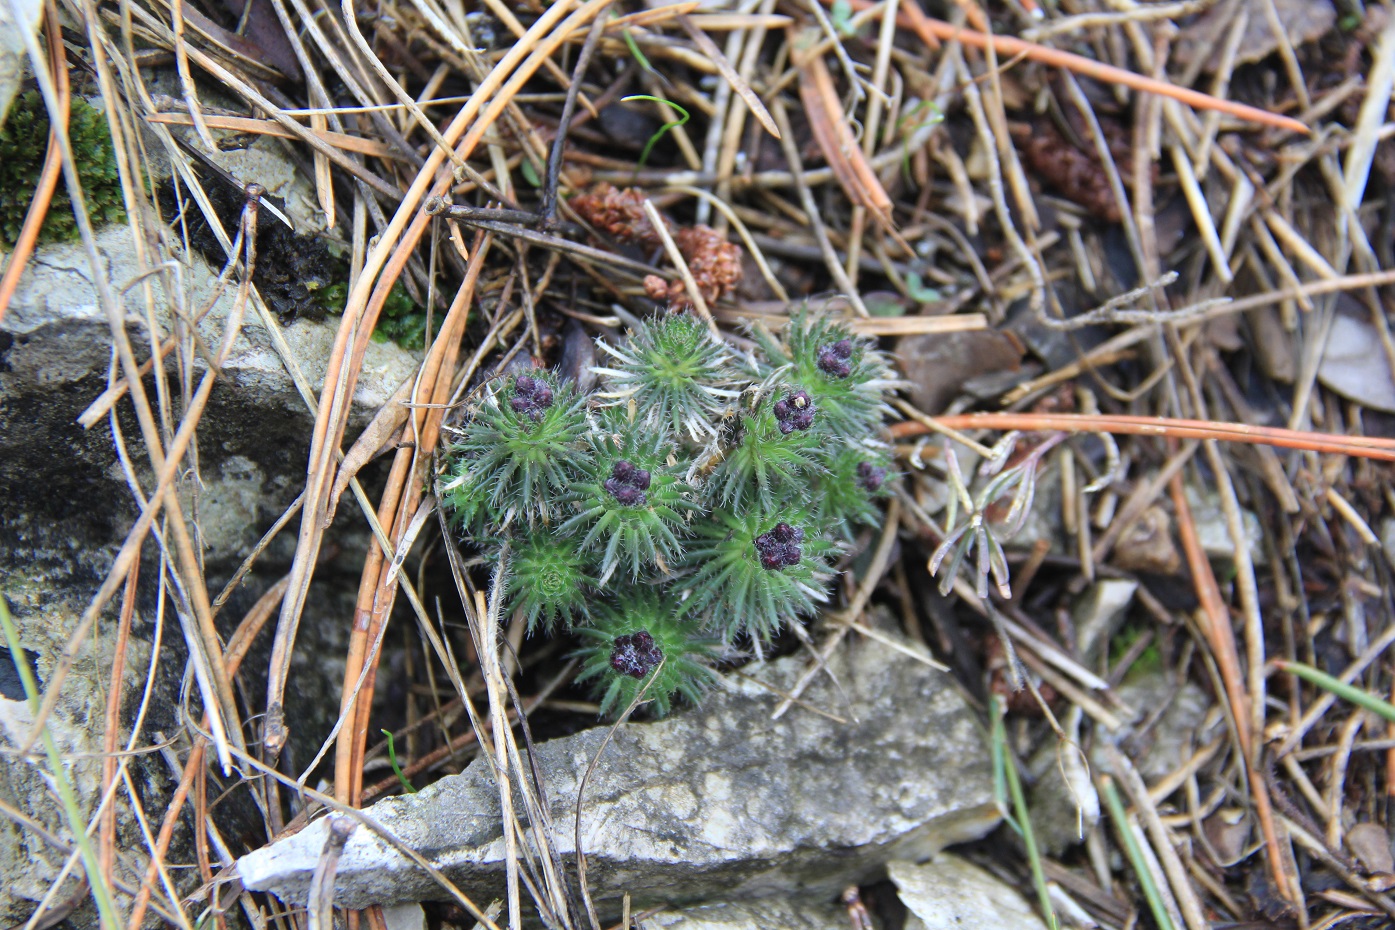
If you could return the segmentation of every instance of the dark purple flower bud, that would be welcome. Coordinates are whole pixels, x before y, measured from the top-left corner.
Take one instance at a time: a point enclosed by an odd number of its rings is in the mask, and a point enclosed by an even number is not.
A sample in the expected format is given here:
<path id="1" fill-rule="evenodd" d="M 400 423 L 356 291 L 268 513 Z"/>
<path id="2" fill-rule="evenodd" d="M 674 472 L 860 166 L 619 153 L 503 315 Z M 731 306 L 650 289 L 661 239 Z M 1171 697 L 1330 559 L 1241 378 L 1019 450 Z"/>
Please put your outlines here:
<path id="1" fill-rule="evenodd" d="M 608 478 L 603 484 L 604 488 L 619 503 L 625 506 L 638 506 L 647 503 L 647 495 L 641 490 L 631 485 L 623 483 L 614 478 Z"/>
<path id="2" fill-rule="evenodd" d="M 615 672 L 637 679 L 643 679 L 658 666 L 663 659 L 663 652 L 654 641 L 650 633 L 641 630 L 631 634 L 622 635 L 615 638 L 610 660 L 611 667 Z"/>
<path id="3" fill-rule="evenodd" d="M 791 393 L 774 405 L 773 410 L 780 432 L 786 435 L 796 430 L 808 430 L 813 424 L 815 408 L 812 400 L 805 391 L 799 390 Z"/>
<path id="4" fill-rule="evenodd" d="M 603 487 L 621 504 L 627 506 L 644 505 L 648 499 L 644 491 L 649 488 L 651 481 L 650 473 L 646 470 L 638 468 L 628 461 L 620 460 L 613 465 L 611 477 L 605 480 Z"/>
<path id="5" fill-rule="evenodd" d="M 542 418 L 544 410 L 553 404 L 553 391 L 544 381 L 527 376 L 520 376 L 514 382 L 514 395 L 510 400 L 510 405 L 515 412 L 526 416 L 535 421 Z"/>
<path id="6" fill-rule="evenodd" d="M 783 522 L 778 524 L 768 533 L 778 542 L 783 544 L 800 543 L 804 540 L 804 532 L 802 528 L 792 526 Z"/>
<path id="7" fill-rule="evenodd" d="M 877 493 L 881 488 L 887 476 L 887 469 L 865 461 L 858 464 L 857 469 L 858 480 L 863 488 L 870 493 Z"/>
<path id="8" fill-rule="evenodd" d="M 781 522 L 766 533 L 757 536 L 754 542 L 762 567 L 768 570 L 776 570 L 797 565 L 802 558 L 802 550 L 800 546 L 804 538 L 804 530 Z"/>
<path id="9" fill-rule="evenodd" d="M 820 347 L 817 356 L 817 364 L 820 369 L 830 376 L 841 378 L 849 377 L 851 370 L 850 360 L 853 348 L 851 341 L 846 338 L 835 343 Z"/>
<path id="10" fill-rule="evenodd" d="M 758 546 L 758 554 L 762 567 L 767 570 L 778 570 L 784 567 L 784 554 L 770 549 L 762 550 Z"/>

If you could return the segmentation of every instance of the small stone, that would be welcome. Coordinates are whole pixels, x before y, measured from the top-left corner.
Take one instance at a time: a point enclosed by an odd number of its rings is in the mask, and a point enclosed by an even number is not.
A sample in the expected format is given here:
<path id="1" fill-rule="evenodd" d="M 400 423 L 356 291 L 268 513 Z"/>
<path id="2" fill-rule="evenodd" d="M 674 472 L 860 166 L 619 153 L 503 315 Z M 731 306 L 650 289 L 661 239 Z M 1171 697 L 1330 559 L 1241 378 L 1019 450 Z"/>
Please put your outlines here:
<path id="1" fill-rule="evenodd" d="M 1179 570 L 1181 563 L 1180 555 L 1173 540 L 1171 531 L 1172 519 L 1167 510 L 1158 505 L 1152 505 L 1144 510 L 1134 523 L 1120 536 L 1111 554 L 1111 561 L 1114 566 L 1124 571 L 1171 575 Z"/>
<path id="2" fill-rule="evenodd" d="M 1392 853 L 1390 836 L 1386 828 L 1374 823 L 1365 822 L 1354 825 L 1346 834 L 1346 845 L 1369 872 L 1387 874 L 1395 871 L 1395 858 Z"/>
<path id="3" fill-rule="evenodd" d="M 427 924 L 424 910 L 420 904 L 411 903 L 393 907 L 383 908 L 382 914 L 387 930 L 425 930 Z"/>
<path id="4" fill-rule="evenodd" d="M 1193 513 L 1198 539 L 1207 556 L 1222 563 L 1234 563 L 1235 549 L 1219 493 L 1215 491 L 1207 491 L 1204 495 L 1188 485 L 1186 489 L 1187 498 Z M 1241 507 L 1241 532 L 1252 563 L 1258 568 L 1267 564 L 1268 554 L 1263 544 L 1264 532 L 1257 516 L 1250 510 Z"/>
<path id="5" fill-rule="evenodd" d="M 768 898 L 745 902 L 724 903 L 661 912 L 645 920 L 644 927 L 665 930 L 767 930 L 774 927 L 783 930 L 848 930 L 849 922 L 846 910 L 827 901 L 813 900 L 806 896 L 794 896 L 787 898 Z"/>
<path id="6" fill-rule="evenodd" d="M 1076 632 L 1077 652 L 1087 667 L 1095 667 L 1099 655 L 1122 625 L 1138 587 L 1138 582 L 1130 579 L 1102 579 L 1089 587 L 1075 604 L 1072 614 Z"/>
<path id="7" fill-rule="evenodd" d="M 1210 842 L 1218 859 L 1218 864 L 1226 868 L 1233 866 L 1245 858 L 1246 852 L 1250 847 L 1251 823 L 1246 811 L 1238 808 L 1224 807 L 1203 821 L 1203 831 Z"/>
<path id="8" fill-rule="evenodd" d="M 537 744 L 527 764 L 546 785 L 551 841 L 564 871 L 573 872 L 578 834 L 586 852 L 590 893 L 604 919 L 615 919 L 628 892 L 634 910 L 678 902 L 684 905 L 778 897 L 831 902 L 849 884 L 875 881 L 891 859 L 923 859 L 950 845 L 983 837 L 1000 819 L 993 799 L 991 763 L 975 714 L 947 676 L 882 643 L 868 640 L 844 646 L 827 659 L 831 675 L 819 676 L 803 697 L 811 706 L 837 709 L 838 720 L 796 708 L 772 721 L 774 708 L 807 668 L 806 659 L 794 656 L 744 670 L 761 684 L 735 677 L 712 691 L 698 708 L 659 721 L 618 725 L 586 784 L 577 831 L 578 786 L 608 736 L 605 727 Z M 385 799 L 367 809 L 375 822 L 420 853 L 471 899 L 489 901 L 507 894 L 499 792 L 487 761 L 478 758 L 461 774 L 448 776 L 412 795 Z M 335 903 L 345 909 L 445 897 L 438 882 L 371 829 L 353 833 L 339 858 Z M 303 908 L 325 842 L 324 819 L 238 860 L 237 872 L 247 890 L 272 891 L 288 904 Z M 804 927 L 772 918 L 760 927 Z M 1032 927 L 1009 919 L 996 927 Z"/>
<path id="9" fill-rule="evenodd" d="M 901 861 L 889 862 L 888 872 L 911 916 L 906 922 L 906 930 L 1041 930 L 1045 927 L 1041 919 L 1018 890 L 959 856 L 943 854 L 923 866 Z"/>

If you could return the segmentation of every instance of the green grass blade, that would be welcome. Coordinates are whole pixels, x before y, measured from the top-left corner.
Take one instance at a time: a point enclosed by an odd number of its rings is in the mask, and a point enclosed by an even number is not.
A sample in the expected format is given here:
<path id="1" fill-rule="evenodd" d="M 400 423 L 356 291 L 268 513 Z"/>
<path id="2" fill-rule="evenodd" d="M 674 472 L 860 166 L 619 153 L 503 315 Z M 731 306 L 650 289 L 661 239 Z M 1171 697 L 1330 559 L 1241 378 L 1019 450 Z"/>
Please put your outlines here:
<path id="1" fill-rule="evenodd" d="M 1109 776 L 1101 776 L 1100 784 L 1108 809 L 1118 828 L 1118 832 L 1126 853 L 1138 878 L 1159 930 L 1177 930 L 1173 922 L 1142 851 L 1133 832 L 1117 790 Z"/>
<path id="2" fill-rule="evenodd" d="M 644 94 L 639 95 L 631 95 L 621 98 L 622 102 L 642 100 L 663 104 L 675 110 L 680 114 L 680 118 L 669 122 L 660 127 L 650 138 L 644 147 L 637 162 L 636 172 L 644 166 L 652 149 L 662 137 L 672 129 L 685 125 L 690 120 L 690 112 L 678 104 L 660 97 Z"/>
<path id="3" fill-rule="evenodd" d="M 1306 664 L 1284 660 L 1279 660 L 1274 663 L 1280 669 L 1290 672 L 1307 681 L 1351 703 L 1373 712 L 1390 722 L 1395 723 L 1395 705 L 1368 692 L 1357 688 Z"/>
<path id="4" fill-rule="evenodd" d="M 645 55 L 639 47 L 630 29 L 626 28 L 622 30 L 622 35 L 631 54 L 643 70 L 652 74 L 657 73 Z"/>
<path id="5" fill-rule="evenodd" d="M 1017 828 L 1023 840 L 1040 906 L 1050 930 L 1059 930 L 1059 923 L 1051 902 L 1040 851 L 1037 844 L 1024 793 L 1014 759 L 1008 750 L 1002 711 L 996 694 L 989 697 L 989 711 L 992 723 L 993 756 L 995 760 L 1001 759 L 1008 792 L 1012 800 Z"/>
<path id="6" fill-rule="evenodd" d="M 51 732 L 46 725 L 42 733 L 42 740 L 55 786 L 84 865 L 92 895 L 98 911 L 102 927 L 117 930 L 125 924 L 120 918 L 110 891 L 103 878 L 98 858 L 86 831 L 87 826 L 70 779 L 64 767 Z M 0 625 L 3 629 L 6 643 L 23 686 L 32 713 L 37 715 L 40 705 L 38 686 L 26 661 L 5 598 L 0 595 Z"/>
<path id="7" fill-rule="evenodd" d="M 405 776 L 398 762 L 395 750 L 394 737 L 391 731 L 382 728 L 380 732 L 386 737 L 388 757 L 391 766 L 396 776 L 406 792 L 413 794 L 417 791 Z"/>

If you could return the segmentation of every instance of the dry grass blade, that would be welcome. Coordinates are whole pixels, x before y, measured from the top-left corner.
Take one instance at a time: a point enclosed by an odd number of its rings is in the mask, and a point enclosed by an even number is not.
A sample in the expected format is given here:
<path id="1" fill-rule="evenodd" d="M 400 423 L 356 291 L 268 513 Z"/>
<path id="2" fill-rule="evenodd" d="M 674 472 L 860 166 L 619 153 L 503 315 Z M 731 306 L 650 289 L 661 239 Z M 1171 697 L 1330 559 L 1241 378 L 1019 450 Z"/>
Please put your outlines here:
<path id="1" fill-rule="evenodd" d="M 309 130 L 326 143 L 344 151 L 367 155 L 382 159 L 406 160 L 405 154 L 381 142 L 313 126 Z M 277 121 L 242 117 L 219 116 L 204 116 L 205 123 L 211 128 L 291 139 L 298 137 Z M 179 113 L 156 113 L 145 116 L 146 122 L 180 126 L 193 125 L 191 116 Z"/>
<path id="2" fill-rule="evenodd" d="M 367 343 L 387 296 L 426 227 L 427 215 L 417 212 L 429 190 L 435 198 L 445 194 L 450 178 L 435 179 L 446 154 L 435 148 L 423 166 L 386 230 L 381 234 L 349 296 L 346 311 L 331 355 L 311 445 L 306 492 L 307 501 L 293 569 L 292 585 L 282 609 L 268 683 L 266 745 L 269 758 L 275 758 L 285 743 L 283 693 L 293 644 L 315 560 L 323 539 L 323 522 L 331 486 L 334 455 L 346 424 L 348 399 L 352 394 Z M 553 5 L 528 31 L 529 42 L 515 44 L 471 97 L 443 134 L 449 145 L 464 135 L 455 152 L 459 158 L 468 157 L 508 101 L 554 49 L 603 10 L 610 0 L 588 0 L 559 26 L 558 21 L 575 6 L 569 2 Z"/>
<path id="3" fill-rule="evenodd" d="M 892 202 L 867 160 L 853 135 L 826 64 L 816 48 L 816 34 L 807 29 L 804 33 L 791 34 L 790 42 L 793 50 L 793 62 L 800 73 L 799 92 L 811 129 L 823 154 L 852 202 L 869 210 L 885 225 L 889 225 Z"/>
<path id="4" fill-rule="evenodd" d="M 702 52 L 709 57 L 719 70 L 722 76 L 742 99 L 767 133 L 776 138 L 780 138 L 779 130 L 769 112 L 744 78 L 735 70 L 717 45 L 685 15 L 678 15 L 677 21 Z"/>

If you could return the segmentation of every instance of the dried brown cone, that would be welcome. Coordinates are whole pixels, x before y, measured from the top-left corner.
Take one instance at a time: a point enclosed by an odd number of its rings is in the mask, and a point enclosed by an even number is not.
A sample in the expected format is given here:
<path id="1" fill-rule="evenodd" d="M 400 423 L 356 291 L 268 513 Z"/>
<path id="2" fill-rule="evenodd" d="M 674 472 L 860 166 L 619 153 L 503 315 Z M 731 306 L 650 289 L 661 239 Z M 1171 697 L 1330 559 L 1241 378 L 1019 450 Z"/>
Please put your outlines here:
<path id="1" fill-rule="evenodd" d="M 591 191 L 571 197 L 570 204 L 580 217 L 600 233 L 621 242 L 652 248 L 660 246 L 662 240 L 644 212 L 644 193 L 634 188 L 618 189 L 603 181 Z"/>
<path id="2" fill-rule="evenodd" d="M 675 242 L 687 263 L 700 293 L 705 301 L 711 303 L 732 292 L 743 277 L 742 252 L 739 246 L 726 240 L 720 233 L 704 224 L 680 229 L 675 233 Z M 681 282 L 677 282 L 680 293 L 686 293 Z"/>
<path id="3" fill-rule="evenodd" d="M 1051 120 L 1042 118 L 1029 128 L 1014 133 L 1018 140 L 1025 162 L 1042 181 L 1092 214 L 1112 223 L 1121 220 L 1120 208 L 1109 185 L 1108 175 L 1094 148 L 1083 150 L 1071 142 Z M 1133 184 L 1133 153 L 1128 130 L 1116 120 L 1102 115 L 1099 120 L 1111 156 L 1125 186 Z M 1089 133 L 1082 124 L 1076 132 L 1083 137 Z M 1154 181 L 1157 172 L 1154 164 Z"/>
<path id="4" fill-rule="evenodd" d="M 674 241 L 689 267 L 702 298 L 709 303 L 731 294 L 743 276 L 741 249 L 710 227 L 704 225 L 676 228 L 670 223 Z M 579 215 L 600 233 L 622 242 L 656 249 L 663 242 L 644 211 L 644 193 L 636 189 L 621 189 L 602 183 L 589 192 L 573 197 L 570 202 Z M 677 308 L 689 306 L 692 301 L 682 280 L 667 282 L 657 276 L 649 276 L 644 283 L 646 293 L 650 298 Z"/>

